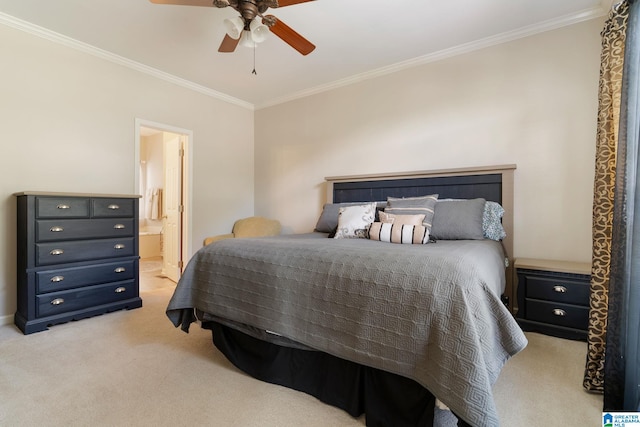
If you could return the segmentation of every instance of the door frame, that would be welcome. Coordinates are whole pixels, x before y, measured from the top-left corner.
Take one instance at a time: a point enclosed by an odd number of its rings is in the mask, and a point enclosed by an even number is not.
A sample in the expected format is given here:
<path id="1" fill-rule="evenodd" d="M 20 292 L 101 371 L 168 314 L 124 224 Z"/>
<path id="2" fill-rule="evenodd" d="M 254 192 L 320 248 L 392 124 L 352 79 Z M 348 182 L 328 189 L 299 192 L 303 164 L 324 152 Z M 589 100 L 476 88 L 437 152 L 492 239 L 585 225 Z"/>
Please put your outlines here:
<path id="1" fill-rule="evenodd" d="M 192 152 L 193 142 L 193 131 L 191 130 L 143 119 L 135 118 L 135 125 L 134 164 L 134 192 L 139 192 L 140 160 L 140 127 L 146 127 L 165 132 L 169 132 L 185 136 L 183 145 L 184 153 L 184 158 L 182 176 L 182 201 L 184 208 L 182 219 L 181 236 L 181 245 L 182 249 L 181 260 L 183 262 L 182 271 L 193 254 L 191 246 L 192 238 L 192 208 L 193 158 Z"/>

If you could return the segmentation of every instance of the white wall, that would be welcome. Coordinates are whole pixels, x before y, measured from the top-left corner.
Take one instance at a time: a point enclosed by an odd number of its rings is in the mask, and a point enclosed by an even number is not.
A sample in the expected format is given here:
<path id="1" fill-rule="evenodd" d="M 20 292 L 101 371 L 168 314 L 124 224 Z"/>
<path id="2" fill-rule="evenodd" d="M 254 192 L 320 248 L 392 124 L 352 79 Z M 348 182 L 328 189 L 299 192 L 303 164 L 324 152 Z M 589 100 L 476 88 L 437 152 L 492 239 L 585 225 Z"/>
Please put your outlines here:
<path id="1" fill-rule="evenodd" d="M 23 191 L 48 191 L 114 193 L 137 193 L 135 186 L 135 122 L 136 118 L 194 131 L 191 149 L 193 156 L 192 252 L 200 247 L 204 237 L 229 231 L 235 219 L 253 214 L 253 111 L 224 102 L 9 27 L 0 25 L 0 51 L 3 57 L 0 72 L 0 127 L 3 138 L 0 162 L 0 254 L 0 323 L 11 321 L 16 307 L 16 203 L 13 193 Z"/>
<path id="2" fill-rule="evenodd" d="M 256 111 L 255 128 L 256 167 L 255 171 L 256 213 L 280 219 L 288 232 L 307 232 L 313 229 L 325 198 L 324 176 L 452 168 L 515 163 L 515 256 L 591 261 L 591 210 L 596 127 L 600 40 L 603 19 L 597 19 L 392 74 L 276 106 Z"/>
<path id="3" fill-rule="evenodd" d="M 146 223 L 151 225 L 161 225 L 161 220 L 157 220 L 156 224 L 150 218 L 152 212 L 147 213 L 147 207 L 149 200 L 147 193 L 147 189 L 162 189 L 164 176 L 163 149 L 163 139 L 167 133 L 175 137 L 178 135 L 170 133 L 160 132 L 154 135 L 140 137 L 140 153 L 141 169 L 145 176 L 141 177 L 139 194 L 141 194 L 140 205 L 140 218 L 145 220 Z"/>

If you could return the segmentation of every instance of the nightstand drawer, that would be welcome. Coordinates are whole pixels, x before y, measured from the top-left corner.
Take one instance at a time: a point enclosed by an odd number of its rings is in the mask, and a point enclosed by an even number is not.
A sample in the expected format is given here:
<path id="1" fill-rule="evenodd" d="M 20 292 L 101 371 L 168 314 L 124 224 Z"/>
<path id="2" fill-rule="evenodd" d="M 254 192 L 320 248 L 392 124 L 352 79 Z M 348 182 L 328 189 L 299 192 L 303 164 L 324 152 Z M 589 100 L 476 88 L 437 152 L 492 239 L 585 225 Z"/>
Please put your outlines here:
<path id="1" fill-rule="evenodd" d="M 583 305 L 588 304 L 589 298 L 589 284 L 584 281 L 574 281 L 562 278 L 544 277 L 533 275 L 525 274 L 527 283 L 526 292 L 526 297 L 536 299 L 552 301 L 561 303 Z"/>
<path id="2" fill-rule="evenodd" d="M 104 258 L 111 258 L 132 256 L 136 253 L 135 238 L 123 238 L 119 239 L 111 239 L 44 243 L 36 244 L 36 260 L 38 266 L 59 264 Z"/>
<path id="3" fill-rule="evenodd" d="M 36 221 L 36 241 L 41 242 L 47 241 L 74 240 L 97 238 L 128 236 L 133 236 L 134 228 L 134 219 L 130 218 L 122 218 L 120 219 L 79 219 L 57 220 L 40 220 Z"/>
<path id="4" fill-rule="evenodd" d="M 38 294 L 104 283 L 128 280 L 137 277 L 137 260 L 126 260 L 118 262 L 59 269 L 40 271 L 36 273 L 36 291 Z"/>
<path id="5" fill-rule="evenodd" d="M 36 197 L 36 218 L 89 218 L 89 199 L 87 198 L 44 197 Z"/>
<path id="6" fill-rule="evenodd" d="M 517 277 L 518 310 L 515 317 L 523 330 L 542 333 L 563 338 L 585 340 L 587 336 L 590 301 L 590 278 L 591 264 L 578 262 L 521 258 L 516 260 L 515 265 Z"/>
<path id="7" fill-rule="evenodd" d="M 96 198 L 92 200 L 92 216 L 96 218 L 103 217 L 133 217 L 135 202 L 133 199 L 117 198 Z"/>
<path id="8" fill-rule="evenodd" d="M 128 299 L 137 297 L 138 291 L 135 280 L 113 283 L 51 293 L 36 296 L 37 317 L 42 317 L 54 315 L 82 309 L 103 304 L 107 304 Z"/>
<path id="9" fill-rule="evenodd" d="M 589 309 L 588 307 L 557 303 L 545 301 L 533 300 L 527 300 L 525 309 L 527 314 L 527 319 L 534 321 L 560 326 L 582 330 L 586 330 L 588 326 Z"/>

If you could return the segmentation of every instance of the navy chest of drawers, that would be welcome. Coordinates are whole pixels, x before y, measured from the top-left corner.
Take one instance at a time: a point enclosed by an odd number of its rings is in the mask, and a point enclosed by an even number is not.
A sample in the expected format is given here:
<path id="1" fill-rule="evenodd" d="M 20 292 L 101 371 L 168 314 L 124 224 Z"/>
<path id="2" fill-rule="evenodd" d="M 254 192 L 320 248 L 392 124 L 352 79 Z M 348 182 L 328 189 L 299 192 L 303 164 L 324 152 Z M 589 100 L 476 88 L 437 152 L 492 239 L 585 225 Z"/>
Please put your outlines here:
<path id="1" fill-rule="evenodd" d="M 517 278 L 518 311 L 516 317 L 523 330 L 537 332 L 568 339 L 586 340 L 588 328 L 590 284 L 590 264 L 584 263 L 529 259 L 517 259 L 515 263 Z"/>
<path id="2" fill-rule="evenodd" d="M 15 194 L 17 201 L 17 309 L 14 319 L 17 326 L 26 334 L 45 330 L 51 325 L 84 318 L 126 308 L 130 309 L 141 307 L 142 301 L 139 296 L 138 251 L 138 196 L 24 192 Z"/>

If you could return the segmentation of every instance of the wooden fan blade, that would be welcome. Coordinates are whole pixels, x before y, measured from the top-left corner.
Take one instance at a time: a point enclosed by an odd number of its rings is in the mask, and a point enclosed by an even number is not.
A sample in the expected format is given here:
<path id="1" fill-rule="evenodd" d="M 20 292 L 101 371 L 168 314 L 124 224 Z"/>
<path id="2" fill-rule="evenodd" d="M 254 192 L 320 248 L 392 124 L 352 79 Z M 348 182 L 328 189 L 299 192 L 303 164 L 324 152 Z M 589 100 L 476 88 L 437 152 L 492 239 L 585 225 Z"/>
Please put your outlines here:
<path id="1" fill-rule="evenodd" d="M 310 42 L 290 27 L 271 15 L 268 15 L 269 19 L 265 22 L 264 18 L 262 22 L 266 24 L 270 20 L 274 20 L 273 24 L 269 26 L 270 31 L 303 55 L 308 55 L 317 47 Z"/>
<path id="2" fill-rule="evenodd" d="M 277 0 L 278 6 L 279 7 L 283 7 L 307 2 L 314 1 L 315 0 Z"/>
<path id="3" fill-rule="evenodd" d="M 148 0 L 152 3 L 157 4 L 180 5 L 195 6 L 199 6 L 216 7 L 213 0 Z"/>
<path id="4" fill-rule="evenodd" d="M 241 38 L 235 39 L 231 37 L 227 34 L 225 34 L 225 36 L 218 50 L 218 52 L 228 53 L 233 52 L 234 52 Z"/>

